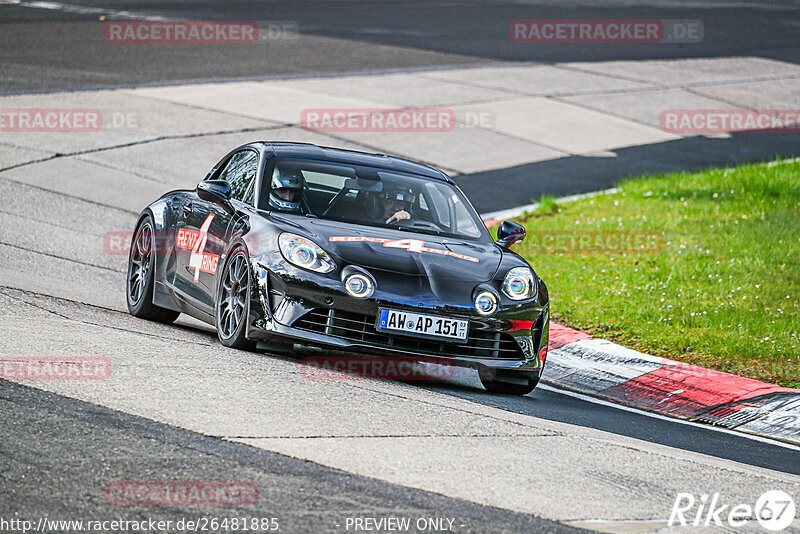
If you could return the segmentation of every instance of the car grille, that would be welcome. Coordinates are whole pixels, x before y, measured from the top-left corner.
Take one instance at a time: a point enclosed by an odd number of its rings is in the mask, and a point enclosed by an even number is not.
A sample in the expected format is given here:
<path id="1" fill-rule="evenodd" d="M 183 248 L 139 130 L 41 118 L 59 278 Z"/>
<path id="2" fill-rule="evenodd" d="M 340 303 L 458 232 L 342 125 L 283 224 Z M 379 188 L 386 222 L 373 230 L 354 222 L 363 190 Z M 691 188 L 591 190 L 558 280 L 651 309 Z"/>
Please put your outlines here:
<path id="1" fill-rule="evenodd" d="M 495 359 L 524 360 L 524 355 L 514 338 L 508 333 L 487 331 L 470 328 L 466 345 L 386 333 L 377 331 L 375 327 L 376 316 L 331 309 L 316 309 L 299 318 L 293 325 L 297 328 L 355 342 L 364 342 L 368 344 L 429 355 L 469 357 Z"/>

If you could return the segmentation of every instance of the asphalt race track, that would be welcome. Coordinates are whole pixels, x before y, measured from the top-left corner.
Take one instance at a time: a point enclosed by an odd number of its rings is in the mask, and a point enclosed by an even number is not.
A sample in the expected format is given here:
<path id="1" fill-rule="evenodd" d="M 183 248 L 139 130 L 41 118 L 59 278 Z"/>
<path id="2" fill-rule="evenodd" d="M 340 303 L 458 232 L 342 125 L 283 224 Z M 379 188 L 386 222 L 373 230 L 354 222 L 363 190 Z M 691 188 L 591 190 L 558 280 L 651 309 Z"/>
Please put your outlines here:
<path id="1" fill-rule="evenodd" d="M 0 532 L 22 532 L 2 525 L 11 518 L 169 520 L 203 517 L 278 518 L 280 532 L 361 532 L 347 518 L 451 519 L 453 532 L 568 532 L 586 529 L 607 532 L 687 532 L 665 525 L 677 493 L 721 494 L 728 504 L 752 503 L 765 491 L 779 488 L 800 497 L 800 447 L 671 420 L 602 403 L 545 385 L 524 398 L 488 394 L 472 371 L 462 370 L 450 381 L 409 383 L 365 380 L 307 380 L 302 373 L 301 356 L 282 353 L 249 353 L 223 348 L 210 327 L 183 316 L 174 326 L 147 323 L 127 314 L 124 295 L 126 257 L 103 251 L 103 238 L 111 231 L 133 228 L 139 209 L 183 179 L 173 176 L 135 188 L 113 178 L 83 187 L 59 178 L 76 173 L 65 168 L 86 161 L 53 157 L 43 179 L 26 180 L 24 167 L 0 171 L 0 356 L 102 355 L 114 363 L 111 381 L 41 381 L 21 384 L 0 380 Z M 536 6 L 536 18 L 702 19 L 711 38 L 696 46 L 556 45 L 523 50 L 504 41 L 508 20 L 533 17 L 529 2 L 222 2 L 87 1 L 53 2 L 0 1 L 0 94 L 9 95 L 229 80 L 332 75 L 346 72 L 409 70 L 509 62 L 593 61 L 752 55 L 795 63 L 800 61 L 800 2 L 726 2 L 725 10 L 700 0 L 690 4 L 620 1 L 597 8 L 594 2 L 543 2 Z M 296 39 L 258 44 L 256 51 L 224 47 L 141 47 L 115 53 L 85 31 L 106 13 L 110 17 L 250 20 L 298 25 Z M 630 148 L 597 170 L 605 187 L 626 174 L 726 163 L 735 152 L 742 161 L 794 155 L 798 138 L 787 134 L 767 138 L 746 135 Z M 103 487 L 115 481 L 171 481 L 246 481 L 259 487 L 257 503 L 238 506 L 118 506 L 104 500 Z M 565 194 L 597 189 L 598 182 L 582 182 L 587 162 L 575 157 L 516 167 L 498 162 L 495 169 L 458 178 L 483 212 L 507 205 L 485 200 L 498 182 L 511 194 L 531 171 L 562 176 L 528 192 Z M 752 518 L 745 527 L 728 532 L 763 531 Z M 157 161 L 182 157 L 163 149 Z"/>
<path id="2" fill-rule="evenodd" d="M 256 508 L 243 508 L 250 517 L 278 517 L 288 530 L 300 532 L 335 530 L 346 516 L 407 515 L 417 517 L 457 517 L 459 532 L 483 532 L 488 524 L 499 531 L 532 532 L 570 532 L 578 530 L 531 516 L 465 502 L 345 473 L 243 445 L 230 443 L 123 413 L 3 381 L 0 385 L 0 402 L 3 419 L 11 423 L 3 426 L 2 433 L 4 518 L 11 509 L 25 510 L 26 514 L 53 518 L 106 519 L 109 510 L 92 489 L 107 483 L 104 472 L 117 472 L 126 480 L 172 479 L 191 480 L 210 480 L 224 473 L 233 480 L 247 480 L 259 485 L 259 498 Z M 131 519 L 141 515 L 163 521 L 198 516 L 192 506 L 165 508 L 151 505 L 127 514 Z M 226 516 L 225 506 L 203 509 L 204 516 Z M 33 471 L 37 473 L 35 486 L 24 485 L 20 480 Z"/>
<path id="3" fill-rule="evenodd" d="M 713 1 L 678 2 L 584 1 L 506 2 L 389 1 L 361 0 L 318 3 L 311 1 L 227 2 L 220 0 L 149 2 L 110 0 L 74 0 L 50 3 L 50 8 L 36 7 L 36 2 L 18 0 L 3 6 L 4 33 L 0 36 L 0 58 L 4 83 L 0 92 L 22 92 L 128 86 L 179 81 L 292 76 L 371 70 L 388 70 L 511 61 L 543 62 L 678 58 L 751 55 L 793 61 L 798 57 L 797 24 L 800 8 L 796 1 L 727 1 L 723 9 Z M 300 33 L 295 40 L 264 40 L 255 52 L 231 46 L 188 51 L 183 47 L 136 47 L 123 53 L 103 45 L 101 36 L 92 37 L 89 29 L 103 14 L 111 18 L 163 18 L 203 20 L 255 20 L 262 27 L 283 23 L 295 24 Z M 698 44 L 610 44 L 588 47 L 577 44 L 547 44 L 533 48 L 516 46 L 507 39 L 508 21 L 528 18 L 553 19 L 702 19 L 706 37 Z"/>
<path id="4" fill-rule="evenodd" d="M 340 531 L 347 517 L 406 516 L 416 518 L 435 515 L 457 518 L 460 532 L 556 532 L 565 527 L 525 514 L 515 514 L 393 484 L 302 461 L 261 449 L 259 441 L 318 442 L 323 450 L 329 440 L 352 441 L 351 453 L 373 440 L 399 442 L 396 452 L 403 459 L 404 440 L 421 439 L 433 444 L 459 438 L 480 443 L 513 439 L 518 433 L 474 417 L 459 421 L 458 412 L 477 409 L 429 397 L 445 395 L 513 414 L 527 414 L 546 426 L 546 420 L 570 425 L 547 429 L 540 439 L 552 439 L 553 431 L 582 440 L 624 445 L 622 450 L 672 458 L 668 466 L 683 461 L 699 473 L 677 475 L 678 480 L 714 479 L 712 471 L 720 468 L 732 482 L 716 481 L 729 491 L 742 484 L 737 471 L 756 466 L 755 479 L 791 481 L 800 471 L 799 450 L 594 404 L 544 387 L 523 398 L 491 395 L 483 391 L 474 375 L 465 371 L 446 383 L 412 384 L 311 381 L 302 379 L 300 358 L 283 354 L 249 354 L 222 348 L 213 333 L 191 321 L 180 320 L 176 326 L 151 325 L 104 306 L 4 287 L 0 292 L 6 336 L 4 354 L 30 353 L 29 325 L 38 325 L 36 349 L 46 354 L 109 353 L 121 378 L 110 390 L 91 386 L 35 384 L 36 388 L 61 390 L 57 394 L 7 382 L 0 384 L 0 403 L 3 420 L 2 518 L 17 512 L 22 516 L 85 520 L 124 517 L 175 519 L 199 515 L 194 507 L 110 507 L 103 502 L 101 487 L 113 480 L 245 480 L 259 484 L 259 505 L 239 509 L 250 517 L 277 517 L 287 532 Z M 588 453 L 575 473 L 563 472 L 563 478 L 575 480 L 579 472 L 612 485 L 612 493 L 640 488 L 646 495 L 659 494 L 668 474 L 651 465 L 623 467 L 603 453 L 600 458 Z M 590 496 L 550 475 L 553 469 L 531 469 L 552 494 L 559 495 L 572 505 Z M 93 301 L 123 275 L 109 270 L 109 280 L 87 288 L 85 301 Z M 232 509 L 203 507 L 202 515 L 225 517 Z M 49 257 L 45 269 L 60 270 L 71 262 Z M 442 465 L 441 478 L 457 477 Z M 541 459 L 567 469 L 556 457 Z M 5 248 L 4 252 L 20 259 L 25 254 Z M 610 496 L 594 496 L 607 507 Z M 468 470 L 492 469 L 481 463 Z M 309 421 L 292 421 L 299 412 Z M 709 457 L 731 460 L 720 465 Z M 360 402 L 379 404 L 366 410 Z"/>

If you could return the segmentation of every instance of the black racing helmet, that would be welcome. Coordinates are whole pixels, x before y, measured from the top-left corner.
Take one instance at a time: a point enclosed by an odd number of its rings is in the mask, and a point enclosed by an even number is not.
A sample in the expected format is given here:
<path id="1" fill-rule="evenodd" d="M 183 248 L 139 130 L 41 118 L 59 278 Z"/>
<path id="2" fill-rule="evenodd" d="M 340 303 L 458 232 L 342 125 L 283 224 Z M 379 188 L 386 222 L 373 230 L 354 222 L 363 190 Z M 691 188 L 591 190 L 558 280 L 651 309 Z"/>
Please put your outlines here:
<path id="1" fill-rule="evenodd" d="M 404 205 L 406 209 L 410 208 L 414 203 L 416 199 L 416 196 L 410 186 L 399 184 L 386 184 L 381 195 L 384 199 L 392 201 L 400 202 Z"/>
<path id="2" fill-rule="evenodd" d="M 305 183 L 303 176 L 297 171 L 281 171 L 277 166 L 273 173 L 269 198 L 269 205 L 273 208 L 281 211 L 290 212 L 297 212 L 301 210 L 301 204 L 300 200 Z"/>

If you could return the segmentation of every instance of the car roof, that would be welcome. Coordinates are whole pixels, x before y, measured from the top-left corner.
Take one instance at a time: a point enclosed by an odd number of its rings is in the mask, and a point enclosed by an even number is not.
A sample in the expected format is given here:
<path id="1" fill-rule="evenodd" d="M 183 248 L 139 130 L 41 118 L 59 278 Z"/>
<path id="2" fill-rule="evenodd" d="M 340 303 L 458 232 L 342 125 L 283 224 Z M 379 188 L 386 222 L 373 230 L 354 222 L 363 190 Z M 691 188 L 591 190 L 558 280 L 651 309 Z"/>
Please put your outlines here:
<path id="1" fill-rule="evenodd" d="M 277 157 L 305 158 L 310 159 L 323 160 L 331 162 L 391 169 L 452 183 L 455 183 L 442 172 L 432 167 L 401 158 L 380 154 L 376 154 L 315 145 L 308 143 L 265 141 L 260 141 L 249 145 L 265 145 L 272 149 Z"/>

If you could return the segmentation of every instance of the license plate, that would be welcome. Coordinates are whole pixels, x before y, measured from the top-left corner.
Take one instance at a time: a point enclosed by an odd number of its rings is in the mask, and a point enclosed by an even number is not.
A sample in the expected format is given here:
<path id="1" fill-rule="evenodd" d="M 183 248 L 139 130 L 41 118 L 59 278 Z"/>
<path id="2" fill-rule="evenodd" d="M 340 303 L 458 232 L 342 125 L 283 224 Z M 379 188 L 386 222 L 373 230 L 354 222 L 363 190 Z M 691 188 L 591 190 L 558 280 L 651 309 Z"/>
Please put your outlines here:
<path id="1" fill-rule="evenodd" d="M 397 310 L 381 309 L 376 327 L 380 331 L 388 331 L 420 336 L 441 338 L 454 341 L 466 341 L 469 323 L 467 320 L 454 319 L 443 317 Z"/>

